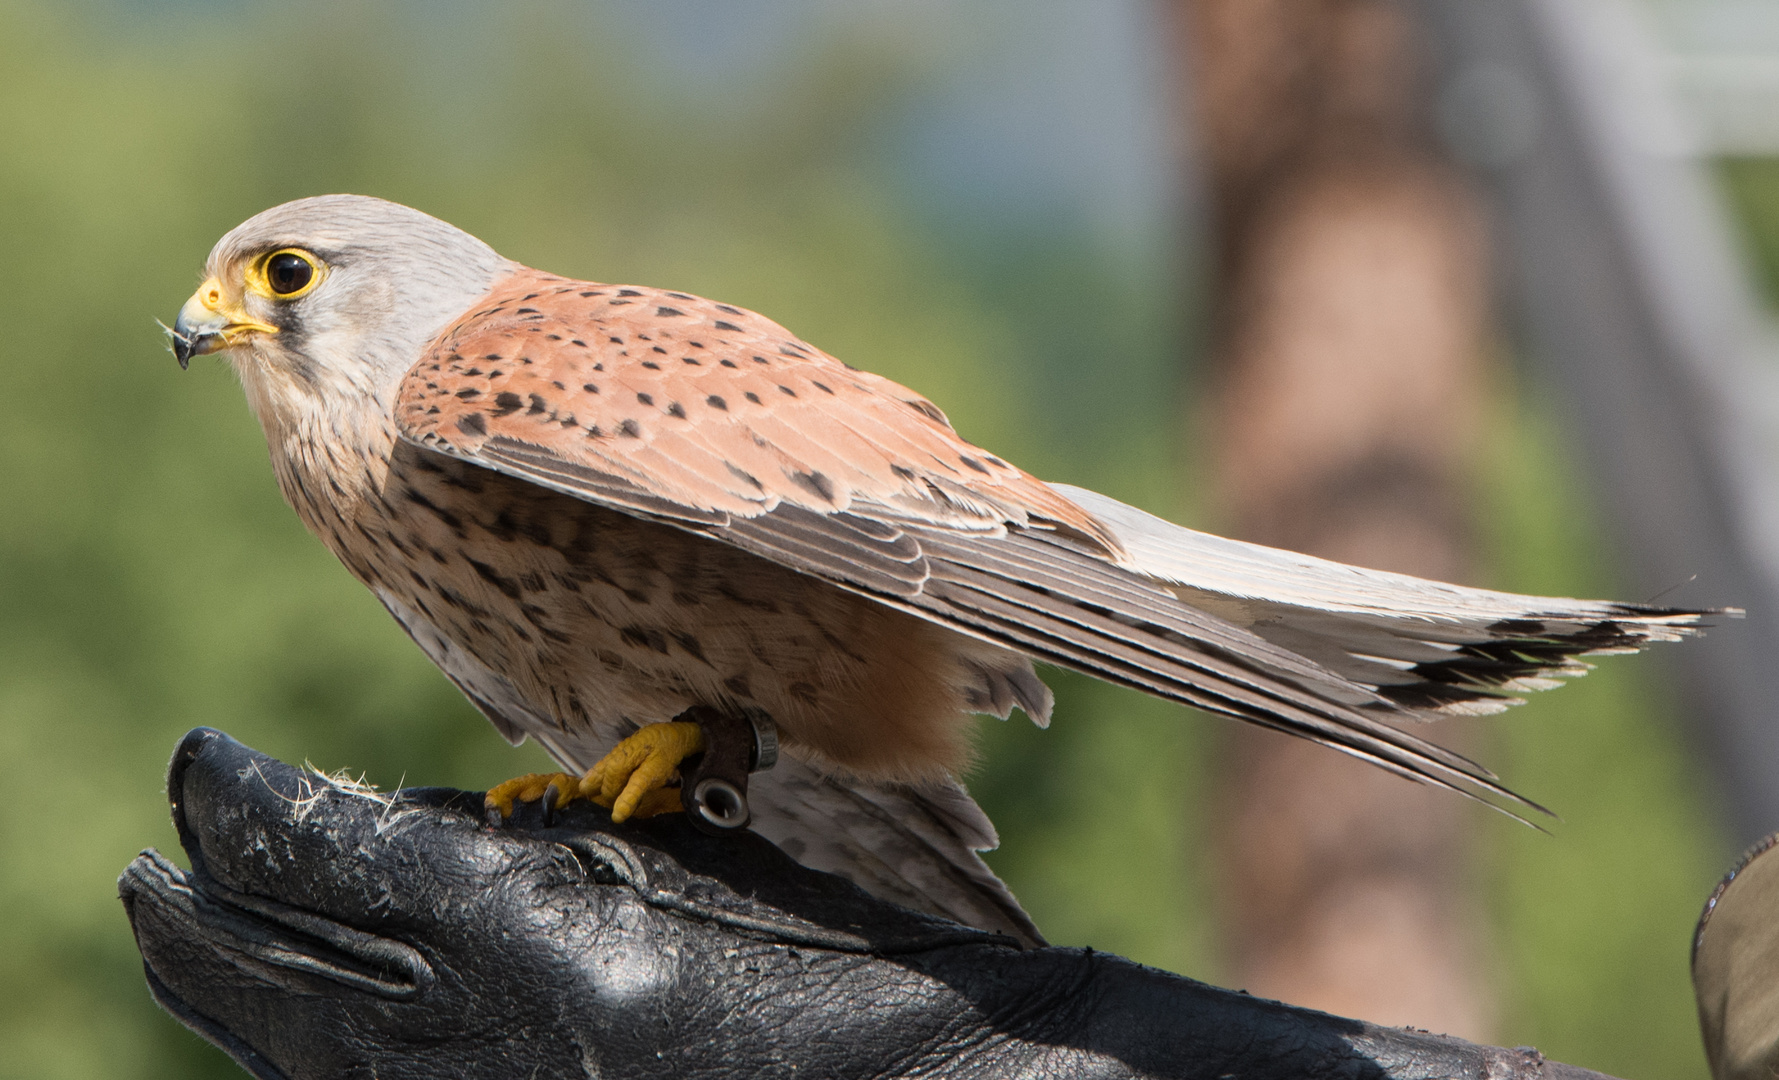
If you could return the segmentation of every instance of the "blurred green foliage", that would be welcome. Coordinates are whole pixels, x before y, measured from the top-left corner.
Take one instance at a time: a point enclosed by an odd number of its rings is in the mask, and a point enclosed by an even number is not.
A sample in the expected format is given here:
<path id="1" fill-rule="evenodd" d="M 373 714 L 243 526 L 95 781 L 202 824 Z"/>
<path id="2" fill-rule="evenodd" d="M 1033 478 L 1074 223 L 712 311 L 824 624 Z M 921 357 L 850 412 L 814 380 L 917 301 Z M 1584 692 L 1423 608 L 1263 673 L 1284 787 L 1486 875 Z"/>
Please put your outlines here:
<path id="1" fill-rule="evenodd" d="M 341 3 L 43 6 L 0 0 L 0 314 L 11 329 L 0 351 L 0 801 L 0 1077 L 226 1077 L 238 1071 L 151 1006 L 112 881 L 141 846 L 176 847 L 161 787 L 161 762 L 187 727 L 212 724 L 282 758 L 365 772 L 376 783 L 483 785 L 541 763 L 535 749 L 508 750 L 278 500 L 258 430 L 222 364 L 177 371 L 152 321 L 177 312 L 213 239 L 251 213 L 287 198 L 341 189 L 397 198 L 466 227 L 518 260 L 573 275 L 686 289 L 762 310 L 852 363 L 910 383 L 943 404 L 961 431 L 1045 476 L 1089 485 L 1175 516 L 1191 501 L 1180 456 L 1187 332 L 1182 275 L 1068 232 L 1033 231 L 975 248 L 929 232 L 873 167 L 870 138 L 914 85 L 957 56 L 896 35 L 812 39 L 796 60 L 732 94 L 687 90 L 657 64 L 620 7 L 538 3 L 377 8 Z M 1726 859 L 1661 698 L 1659 665 L 1624 663 L 1501 720 L 1489 757 L 1510 781 L 1565 814 L 1553 839 L 1479 813 L 1505 1042 L 1535 1042 L 1552 1056 L 1645 1078 L 1702 1075 L 1684 964 L 1697 907 Z M 1084 679 L 1054 676 L 1061 703 L 1053 730 L 986 722 L 975 788 L 1004 833 L 993 860 L 1050 935 L 1214 980 L 1218 974 L 1201 852 L 1216 723 Z M 1548 428 L 1504 413 L 1478 504 L 1502 587 L 1608 594 L 1600 534 Z"/>
<path id="2" fill-rule="evenodd" d="M 1480 871 L 1494 908 L 1493 947 L 1503 1012 L 1497 1036 L 1504 1045 L 1535 1045 L 1548 1056 L 1627 1078 L 1707 1076 L 1690 983 L 1690 937 L 1706 896 L 1734 857 L 1708 806 L 1705 781 L 1690 758 L 1674 701 L 1665 691 L 1666 657 L 1650 657 L 1603 659 L 1599 671 L 1489 722 L 1495 729 L 1487 760 L 1512 784 L 1562 815 L 1549 838 L 1523 829 L 1486 828 L 1488 852 Z M 1491 586 L 1544 595 L 1612 595 L 1611 542 L 1589 512 L 1584 480 L 1569 463 L 1554 417 L 1535 405 L 1517 419 L 1500 418 L 1486 458 L 1479 520 L 1493 568 Z"/>
<path id="3" fill-rule="evenodd" d="M 1779 159 L 1763 158 L 1735 158 L 1723 162 L 1719 171 L 1722 185 L 1738 215 L 1746 238 L 1745 250 L 1763 288 L 1763 294 L 1770 308 L 1779 309 Z"/>

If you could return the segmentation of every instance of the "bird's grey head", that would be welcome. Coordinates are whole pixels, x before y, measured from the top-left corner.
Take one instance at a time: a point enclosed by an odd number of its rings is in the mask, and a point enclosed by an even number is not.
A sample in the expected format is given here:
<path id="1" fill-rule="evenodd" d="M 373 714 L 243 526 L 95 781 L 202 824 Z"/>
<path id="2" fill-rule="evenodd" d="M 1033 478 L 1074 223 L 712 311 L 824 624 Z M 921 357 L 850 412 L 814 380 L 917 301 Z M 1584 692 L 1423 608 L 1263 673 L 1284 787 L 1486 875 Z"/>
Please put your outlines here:
<path id="1" fill-rule="evenodd" d="M 193 355 L 225 351 L 237 369 L 263 422 L 287 410 L 331 404 L 327 399 L 362 393 L 385 401 L 428 341 L 517 267 L 476 238 L 440 220 L 399 204 L 365 196 L 327 195 L 292 201 L 262 212 L 229 232 L 214 246 L 206 266 L 207 280 L 183 307 L 174 326 L 174 350 L 183 367 Z"/>

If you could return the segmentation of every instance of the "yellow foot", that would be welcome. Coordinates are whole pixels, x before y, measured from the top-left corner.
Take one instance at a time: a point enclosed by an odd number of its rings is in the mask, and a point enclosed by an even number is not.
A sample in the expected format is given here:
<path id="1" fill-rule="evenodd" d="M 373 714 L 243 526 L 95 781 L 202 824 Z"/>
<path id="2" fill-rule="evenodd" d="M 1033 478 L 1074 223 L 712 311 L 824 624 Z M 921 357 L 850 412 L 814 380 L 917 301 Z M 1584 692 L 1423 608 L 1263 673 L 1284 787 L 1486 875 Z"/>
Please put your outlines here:
<path id="1" fill-rule="evenodd" d="M 494 822 L 510 817 L 516 803 L 542 801 L 549 793 L 551 787 L 556 788 L 548 809 L 558 808 L 582 797 L 609 806 L 609 800 L 594 799 L 598 788 L 586 786 L 585 780 L 559 772 L 522 775 L 504 782 L 489 790 L 485 796 L 485 807 Z M 658 814 L 683 811 L 679 789 L 662 787 L 649 791 L 638 800 L 629 816 L 645 818 Z"/>
<path id="2" fill-rule="evenodd" d="M 581 781 L 578 794 L 610 808 L 613 822 L 683 809 L 678 790 L 666 787 L 684 759 L 705 749 L 702 729 L 697 723 L 675 722 L 649 724 L 619 743 Z"/>
<path id="3" fill-rule="evenodd" d="M 580 796 L 580 779 L 559 772 L 526 774 L 506 781 L 488 790 L 485 796 L 485 808 L 503 819 L 512 815 L 515 802 L 532 802 L 544 799 L 552 785 L 556 790 L 551 806 L 560 806 Z"/>

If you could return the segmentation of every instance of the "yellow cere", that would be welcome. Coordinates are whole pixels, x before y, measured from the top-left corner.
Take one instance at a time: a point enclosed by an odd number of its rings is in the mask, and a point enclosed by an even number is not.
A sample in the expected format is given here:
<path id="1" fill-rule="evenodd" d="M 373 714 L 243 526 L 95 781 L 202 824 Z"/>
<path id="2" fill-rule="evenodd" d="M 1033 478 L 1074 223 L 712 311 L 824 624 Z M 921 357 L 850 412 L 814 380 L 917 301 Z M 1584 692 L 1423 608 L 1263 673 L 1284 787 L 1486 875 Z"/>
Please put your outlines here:
<path id="1" fill-rule="evenodd" d="M 278 334 L 277 327 L 251 319 L 240 305 L 229 300 L 219 279 L 212 277 L 205 281 L 188 301 L 181 313 L 181 321 L 190 320 L 200 325 L 202 330 L 220 337 L 224 347 L 237 345 L 254 334 Z M 226 321 L 218 325 L 215 320 L 207 318 L 201 312 L 210 312 Z M 209 352 L 215 351 L 215 347 L 199 350 Z"/>

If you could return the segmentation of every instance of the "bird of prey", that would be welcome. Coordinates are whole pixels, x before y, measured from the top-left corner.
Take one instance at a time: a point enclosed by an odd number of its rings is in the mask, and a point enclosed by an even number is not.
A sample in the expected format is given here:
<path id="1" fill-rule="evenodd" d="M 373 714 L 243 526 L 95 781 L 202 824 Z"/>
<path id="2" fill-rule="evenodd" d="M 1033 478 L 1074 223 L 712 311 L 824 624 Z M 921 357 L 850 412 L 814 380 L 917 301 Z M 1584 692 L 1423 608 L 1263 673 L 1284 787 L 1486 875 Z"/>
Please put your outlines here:
<path id="1" fill-rule="evenodd" d="M 1031 666 L 1038 660 L 1318 742 L 1399 774 L 1509 807 L 1529 807 L 1482 767 L 1413 733 L 1414 720 L 1491 712 L 1587 668 L 1580 656 L 1630 651 L 1692 632 L 1703 612 L 1499 593 L 1367 570 L 1187 530 L 1087 490 L 1043 482 L 956 434 L 942 410 L 912 390 L 844 364 L 759 314 L 676 291 L 573 280 L 511 262 L 471 235 L 413 209 L 373 198 L 332 194 L 267 209 L 221 238 L 172 332 L 176 357 L 226 353 L 264 430 L 279 487 L 301 518 L 510 741 L 536 738 L 568 773 L 517 778 L 488 795 L 499 812 L 518 799 L 593 797 L 615 818 L 678 808 L 677 767 L 704 744 L 688 710 L 760 711 L 775 723 L 785 757 L 754 781 L 754 827 L 808 866 L 840 873 L 884 898 L 1035 941 L 1030 921 L 976 853 L 995 844 L 993 828 L 958 782 L 976 712 L 1049 722 L 1053 697 Z"/>

